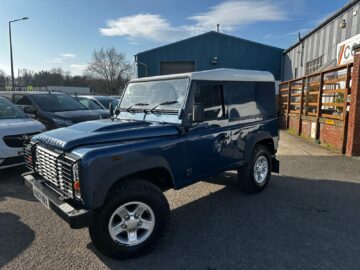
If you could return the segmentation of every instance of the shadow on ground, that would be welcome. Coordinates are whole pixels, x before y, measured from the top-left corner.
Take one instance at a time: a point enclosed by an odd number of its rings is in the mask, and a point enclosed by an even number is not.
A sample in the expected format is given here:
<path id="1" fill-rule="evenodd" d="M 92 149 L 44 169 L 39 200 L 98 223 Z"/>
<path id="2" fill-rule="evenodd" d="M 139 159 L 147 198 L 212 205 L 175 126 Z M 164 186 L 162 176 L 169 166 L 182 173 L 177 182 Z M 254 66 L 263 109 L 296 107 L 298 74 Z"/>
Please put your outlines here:
<path id="1" fill-rule="evenodd" d="M 35 201 L 35 200 L 30 190 L 22 184 L 21 174 L 28 171 L 24 165 L 16 167 L 5 169 L 0 170 L 0 203 L 6 199 L 6 197 L 10 197 L 28 201 Z"/>
<path id="2" fill-rule="evenodd" d="M 256 195 L 247 195 L 238 191 L 235 174 L 227 173 L 212 180 L 213 183 L 226 184 L 224 188 L 212 194 L 173 210 L 169 230 L 161 240 L 159 245 L 153 252 L 146 256 L 125 261 L 114 261 L 99 254 L 91 243 L 87 246 L 111 269 L 249 269 L 356 269 L 360 264 L 360 236 L 359 232 L 360 222 L 359 212 L 360 204 L 360 185 L 355 183 L 326 180 L 313 180 L 283 176 L 273 176 L 271 184 L 264 192 Z"/>
<path id="3" fill-rule="evenodd" d="M 35 237 L 34 231 L 28 227 L 28 226 L 21 222 L 19 216 L 14 214 L 5 212 L 6 213 L 0 213 L 0 268 L 9 262 L 14 258 L 23 252 L 33 241 Z M 8 225 L 11 224 L 11 226 Z"/>

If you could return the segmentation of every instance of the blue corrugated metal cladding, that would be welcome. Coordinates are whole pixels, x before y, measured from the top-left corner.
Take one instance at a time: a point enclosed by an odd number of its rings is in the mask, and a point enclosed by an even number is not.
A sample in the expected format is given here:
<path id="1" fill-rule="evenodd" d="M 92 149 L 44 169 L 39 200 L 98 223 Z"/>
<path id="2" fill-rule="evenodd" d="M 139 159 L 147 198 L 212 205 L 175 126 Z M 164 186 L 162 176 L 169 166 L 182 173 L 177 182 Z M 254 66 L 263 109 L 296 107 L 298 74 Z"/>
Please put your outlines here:
<path id="1" fill-rule="evenodd" d="M 276 80 L 280 80 L 281 76 L 282 57 L 283 49 L 262 44 L 220 33 L 211 31 L 206 33 L 170 44 L 156 48 L 143 52 L 137 54 L 138 61 L 147 65 L 147 76 L 155 76 L 161 74 L 161 62 L 194 62 L 196 71 L 206 70 L 220 68 L 229 68 L 244 69 L 268 71 L 272 73 Z M 144 65 L 138 64 L 138 77 L 144 77 L 146 73 L 146 69 Z M 218 60 L 214 61 L 216 56 Z"/>

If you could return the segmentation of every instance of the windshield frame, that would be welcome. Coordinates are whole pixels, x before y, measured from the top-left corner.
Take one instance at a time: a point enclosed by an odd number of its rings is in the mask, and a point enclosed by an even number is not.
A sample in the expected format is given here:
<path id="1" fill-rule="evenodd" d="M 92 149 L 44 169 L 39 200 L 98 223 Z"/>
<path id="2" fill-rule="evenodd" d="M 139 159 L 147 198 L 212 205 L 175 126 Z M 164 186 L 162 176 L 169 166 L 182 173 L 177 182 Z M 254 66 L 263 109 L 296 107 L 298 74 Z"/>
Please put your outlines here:
<path id="1" fill-rule="evenodd" d="M 184 99 L 179 109 L 160 109 L 162 108 L 160 107 L 164 105 L 159 105 L 154 112 L 150 110 L 154 107 L 149 105 L 153 105 L 151 104 L 147 105 L 147 107 L 132 107 L 132 111 L 135 112 L 140 112 L 146 114 L 157 112 L 161 112 L 163 114 L 170 114 L 174 115 L 175 112 L 178 117 L 179 120 L 181 115 L 181 114 L 184 110 L 187 103 L 189 91 L 190 91 L 191 79 L 188 75 L 183 75 L 185 76 L 177 76 L 165 78 L 152 79 L 150 76 L 149 79 L 145 78 L 141 78 L 140 80 L 130 81 L 127 83 L 125 88 L 121 95 L 120 101 L 118 105 L 118 109 L 119 108 L 121 112 L 127 109 L 121 106 L 124 97 L 126 92 L 128 89 L 129 84 L 134 83 L 140 83 L 155 82 L 168 81 L 184 79 L 187 79 L 186 89 L 184 91 Z M 159 104 L 154 104 L 157 105 Z"/>

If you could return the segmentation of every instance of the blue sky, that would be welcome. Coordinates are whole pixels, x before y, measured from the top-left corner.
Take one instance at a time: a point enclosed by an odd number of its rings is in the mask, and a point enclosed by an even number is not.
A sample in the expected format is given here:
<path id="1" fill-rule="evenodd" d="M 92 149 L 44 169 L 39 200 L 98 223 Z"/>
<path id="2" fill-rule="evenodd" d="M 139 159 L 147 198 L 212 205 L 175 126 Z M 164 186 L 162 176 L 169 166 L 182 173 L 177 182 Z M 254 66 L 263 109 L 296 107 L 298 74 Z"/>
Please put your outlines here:
<path id="1" fill-rule="evenodd" d="M 133 55 L 139 52 L 162 45 L 194 35 L 217 29 L 215 23 L 219 23 L 222 32 L 255 41 L 283 48 L 287 48 L 297 40 L 297 32 L 305 33 L 312 29 L 328 16 L 346 4 L 348 0 L 236 0 L 226 1 L 204 0 L 183 0 L 179 1 L 167 0 L 150 1 L 140 0 L 91 0 L 0 0 L 0 69 L 10 74 L 8 21 L 26 16 L 31 19 L 24 21 L 20 21 L 12 24 L 14 67 L 16 75 L 18 68 L 25 68 L 37 71 L 56 67 L 60 67 L 74 74 L 81 74 L 86 66 L 94 49 L 113 46 L 126 55 L 129 61 L 133 62 Z"/>

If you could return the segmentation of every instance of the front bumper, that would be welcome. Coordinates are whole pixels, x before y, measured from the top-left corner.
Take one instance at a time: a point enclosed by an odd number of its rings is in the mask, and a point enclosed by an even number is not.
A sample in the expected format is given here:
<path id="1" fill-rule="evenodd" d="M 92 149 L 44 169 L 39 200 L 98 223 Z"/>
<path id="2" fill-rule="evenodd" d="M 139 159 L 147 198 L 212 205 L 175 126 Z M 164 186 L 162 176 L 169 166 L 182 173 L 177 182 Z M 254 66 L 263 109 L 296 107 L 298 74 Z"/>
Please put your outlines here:
<path id="1" fill-rule="evenodd" d="M 70 225 L 70 228 L 77 229 L 87 227 L 92 223 L 94 212 L 91 210 L 86 209 L 77 207 L 60 199 L 60 196 L 45 185 L 34 176 L 32 172 L 27 173 L 21 174 L 25 185 L 32 189 L 34 185 L 42 194 L 48 198 L 49 202 L 49 207 L 53 211 Z"/>

